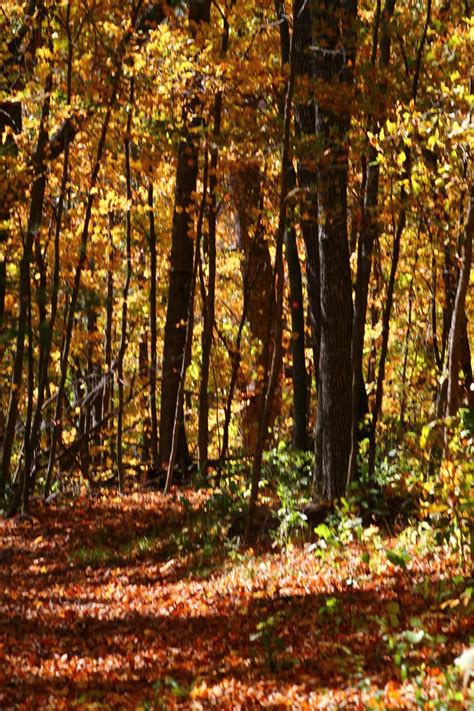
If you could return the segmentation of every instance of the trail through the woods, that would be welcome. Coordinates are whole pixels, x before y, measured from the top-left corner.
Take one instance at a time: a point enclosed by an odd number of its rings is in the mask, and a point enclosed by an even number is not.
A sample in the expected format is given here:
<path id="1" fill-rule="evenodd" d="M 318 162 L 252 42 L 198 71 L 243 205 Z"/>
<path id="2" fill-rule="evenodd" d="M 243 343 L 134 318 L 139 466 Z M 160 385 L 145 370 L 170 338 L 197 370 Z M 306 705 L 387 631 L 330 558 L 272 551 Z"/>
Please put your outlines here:
<path id="1" fill-rule="evenodd" d="M 0 563 L 0 708 L 5 709 L 63 709 L 284 708 L 305 709 L 468 708 L 469 702 L 452 662 L 467 644 L 472 617 L 456 586 L 461 580 L 457 556 L 444 547 L 424 548 L 416 538 L 407 547 L 407 565 L 396 565 L 383 549 L 369 552 L 363 540 L 317 554 L 313 543 L 279 548 L 263 545 L 250 549 L 213 544 L 192 530 L 206 495 L 182 490 L 169 497 L 156 493 L 81 497 L 72 503 L 59 500 L 48 507 L 33 502 L 30 516 L 1 522 Z M 399 541 L 386 536 L 383 543 L 387 550 L 398 550 Z"/>

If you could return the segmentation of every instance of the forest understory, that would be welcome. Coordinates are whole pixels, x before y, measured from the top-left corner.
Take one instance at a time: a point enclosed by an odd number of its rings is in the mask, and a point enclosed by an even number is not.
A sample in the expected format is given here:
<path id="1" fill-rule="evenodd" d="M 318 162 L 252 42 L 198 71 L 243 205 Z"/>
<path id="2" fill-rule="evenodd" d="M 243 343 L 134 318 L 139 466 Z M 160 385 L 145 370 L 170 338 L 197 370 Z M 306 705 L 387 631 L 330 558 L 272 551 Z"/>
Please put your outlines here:
<path id="1" fill-rule="evenodd" d="M 472 358 L 474 199 L 474 0 L 13 0 L 0 1 L 0 708 L 11 709 L 344 709 L 473 709 L 474 643 L 474 387 Z"/>
<path id="2" fill-rule="evenodd" d="M 340 519 L 337 540 L 320 527 L 310 543 L 300 533 L 299 542 L 282 545 L 261 531 L 253 550 L 228 537 L 229 520 L 216 508 L 209 491 L 174 489 L 169 497 L 159 493 L 101 494 L 56 500 L 50 507 L 33 500 L 30 515 L 1 523 L 0 706 L 4 709 L 164 709 L 183 708 L 406 709 L 468 709 L 470 695 L 453 663 L 472 629 L 469 603 L 472 583 L 458 553 L 446 544 L 436 543 L 429 530 L 414 526 L 391 532 L 385 527 L 360 527 L 360 521 L 348 515 Z"/>

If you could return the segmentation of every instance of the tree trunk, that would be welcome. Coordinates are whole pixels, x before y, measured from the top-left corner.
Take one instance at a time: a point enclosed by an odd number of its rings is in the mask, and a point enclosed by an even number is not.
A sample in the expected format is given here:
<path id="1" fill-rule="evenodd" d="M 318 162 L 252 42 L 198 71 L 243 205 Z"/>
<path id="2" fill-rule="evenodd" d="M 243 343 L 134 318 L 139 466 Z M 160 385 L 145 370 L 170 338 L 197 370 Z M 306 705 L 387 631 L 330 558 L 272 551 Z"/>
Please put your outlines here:
<path id="1" fill-rule="evenodd" d="M 376 148 L 369 147 L 366 176 L 362 223 L 358 242 L 357 265 L 357 274 L 355 288 L 352 339 L 352 425 L 351 454 L 348 473 L 348 482 L 355 477 L 357 462 L 361 405 L 360 395 L 365 389 L 363 378 L 363 351 L 369 287 L 372 265 L 373 248 L 379 232 L 378 217 L 378 206 L 380 167 L 376 159 Z M 395 6 L 395 0 L 386 0 L 380 19 L 377 14 L 374 30 L 373 51 L 372 57 L 374 65 L 378 41 L 378 27 L 381 23 L 380 54 L 379 63 L 381 74 L 379 89 L 381 97 L 381 104 L 377 116 L 369 116 L 369 130 L 376 130 L 384 123 L 386 111 L 384 103 L 387 88 L 385 75 L 390 61 L 391 37 L 390 25 Z"/>
<path id="2" fill-rule="evenodd" d="M 191 351 L 193 328 L 194 300 L 197 275 L 200 264 L 200 254 L 202 230 L 207 198 L 208 184 L 208 156 L 206 151 L 202 181 L 203 189 L 196 230 L 196 238 L 193 259 L 193 266 L 186 322 L 185 338 L 183 346 L 183 355 L 179 377 L 175 403 L 171 441 L 171 447 L 169 459 L 167 466 L 166 479 L 164 493 L 168 493 L 172 484 L 179 446 L 180 431 L 182 427 L 179 414 L 183 412 L 184 393 L 187 365 L 191 355 Z"/>
<path id="3" fill-rule="evenodd" d="M 301 267 L 298 252 L 296 234 L 294 223 L 294 210 L 290 216 L 288 227 L 285 231 L 285 255 L 288 269 L 289 283 L 289 302 L 291 317 L 291 340 L 293 395 L 293 446 L 297 449 L 306 451 L 308 443 L 307 433 L 308 419 L 308 387 L 305 354 L 304 309 Z M 275 10 L 279 21 L 282 64 L 287 65 L 290 60 L 290 33 L 283 0 L 275 0 Z M 289 169 L 289 190 L 296 188 L 296 176 L 292 165 Z M 280 111 L 283 115 L 284 105 Z"/>
<path id="4" fill-rule="evenodd" d="M 275 249 L 275 260 L 273 274 L 273 279 L 275 298 L 275 335 L 270 370 L 259 424 L 258 437 L 254 455 L 251 478 L 251 488 L 248 515 L 245 531 L 245 541 L 249 541 L 252 535 L 260 481 L 264 446 L 267 437 L 273 400 L 275 392 L 281 360 L 281 340 L 283 321 L 284 272 L 283 255 L 283 249 L 285 234 L 287 227 L 287 199 L 290 182 L 290 139 L 295 73 L 294 57 L 295 58 L 293 35 L 291 42 L 288 72 L 288 78 L 283 120 L 283 135 L 281 155 L 281 179 L 278 224 Z M 269 341 L 272 334 L 269 330 Z M 270 343 L 266 344 L 268 351 Z M 293 18 L 295 13 L 293 8 Z"/>
<path id="5" fill-rule="evenodd" d="M 372 418 L 369 436 L 369 457 L 368 468 L 369 478 L 373 478 L 375 468 L 376 448 L 376 434 L 377 424 L 382 408 L 383 390 L 390 329 L 390 322 L 396 276 L 400 252 L 401 240 L 406 224 L 408 195 L 402 182 L 400 190 L 400 208 L 394 236 L 392 260 L 382 321 L 382 340 L 377 379 L 375 402 L 372 412 Z M 411 93 L 413 102 L 416 102 L 419 84 L 423 54 L 427 37 L 428 29 L 431 19 L 431 12 L 432 0 L 427 0 L 426 16 L 419 47 L 416 56 Z M 412 168 L 411 148 L 407 146 L 405 151 L 406 155 L 403 170 L 403 178 L 405 182 L 410 180 Z"/>
<path id="6" fill-rule="evenodd" d="M 317 27 L 319 44 L 324 45 L 316 49 L 316 75 L 326 86 L 326 100 L 319 102 L 317 114 L 317 132 L 320 137 L 324 154 L 320 159 L 318 170 L 318 213 L 319 231 L 318 240 L 320 268 L 321 340 L 319 380 L 320 384 L 318 417 L 321 428 L 321 494 L 324 499 L 333 499 L 345 494 L 351 445 L 352 366 L 351 362 L 352 312 L 351 281 L 347 227 L 348 152 L 347 137 L 350 124 L 350 109 L 343 112 L 341 106 L 346 106 L 352 83 L 351 68 L 355 55 L 355 36 L 356 2 L 318 3 Z"/>
<path id="7" fill-rule="evenodd" d="M 61 428 L 64 395 L 67 375 L 69 354 L 73 332 L 75 312 L 79 295 L 82 273 L 86 260 L 90 226 L 95 195 L 95 190 L 101 166 L 110 121 L 117 94 L 123 66 L 123 58 L 127 42 L 132 35 L 127 31 L 121 44 L 114 76 L 112 82 L 111 92 L 103 121 L 94 164 L 91 175 L 82 231 L 78 261 L 75 272 L 73 285 L 67 318 L 65 325 L 64 342 L 61 356 L 59 381 L 56 396 L 56 403 L 45 485 L 44 496 L 46 500 L 49 496 L 53 477 L 53 472 Z"/>
<path id="8" fill-rule="evenodd" d="M 102 399 L 102 412 L 103 416 L 107 416 L 113 411 L 113 379 L 112 364 L 113 330 L 114 296 L 114 248 L 111 233 L 114 218 L 113 213 L 109 213 L 109 248 L 107 276 L 107 282 L 105 302 L 105 317 L 104 350 L 105 372 Z M 107 464 L 109 454 L 113 462 L 115 458 L 114 445 L 113 443 L 110 452 L 108 448 L 107 435 L 102 438 L 101 446 L 102 464 Z"/>
<path id="9" fill-rule="evenodd" d="M 126 213 L 126 276 L 122 294 L 121 339 L 117 361 L 118 399 L 117 428 L 117 462 L 119 491 L 124 492 L 125 472 L 123 460 L 123 428 L 124 406 L 124 373 L 123 369 L 124 359 L 127 347 L 128 309 L 128 297 L 132 273 L 131 234 L 131 203 L 132 199 L 131 182 L 130 151 L 133 106 L 134 102 L 134 81 L 132 77 L 130 84 L 130 92 L 125 144 L 124 148 L 125 154 L 125 168 L 126 196 L 128 205 Z"/>
<path id="10" fill-rule="evenodd" d="M 322 409 L 320 373 L 321 333 L 321 301 L 320 262 L 318 242 L 318 220 L 316 114 L 317 110 L 314 95 L 298 95 L 295 104 L 295 123 L 296 133 L 299 140 L 297 158 L 297 176 L 298 186 L 301 192 L 300 209 L 301 216 L 300 222 L 306 253 L 306 273 L 313 356 L 313 363 L 317 395 L 317 406 L 315 436 L 315 480 L 321 478 L 322 466 Z M 297 77 L 314 80 L 316 73 L 316 66 L 311 48 L 313 41 L 313 10 L 311 4 L 302 0 L 296 0 L 295 7 L 294 31 L 295 53 L 295 72 Z"/>
<path id="11" fill-rule="evenodd" d="M 150 471 L 156 476 L 158 468 L 158 423 L 156 401 L 157 365 L 157 313 L 156 304 L 157 268 L 156 235 L 154 217 L 154 204 L 153 185 L 150 179 L 148 190 L 149 232 L 150 266 L 150 289 L 149 293 L 150 315 L 150 372 L 149 376 L 150 408 L 151 432 L 150 430 L 151 464 Z"/>
<path id="12" fill-rule="evenodd" d="M 185 110 L 183 136 L 178 149 L 177 170 L 171 243 L 170 274 L 164 341 L 159 438 L 159 469 L 167 469 L 170 461 L 176 406 L 182 369 L 186 357 L 185 346 L 188 321 L 188 311 L 192 287 L 194 244 L 194 197 L 196 190 L 198 170 L 198 139 L 191 129 L 199 125 L 199 103 L 197 97 L 198 87 L 194 86 L 191 90 L 194 96 Z M 210 22 L 210 0 L 189 0 L 189 17 L 191 34 L 196 36 L 199 27 Z M 178 410 L 178 443 L 176 455 L 176 464 L 184 472 L 189 464 L 189 455 L 184 424 L 184 412 L 182 402 Z"/>
<path id="13" fill-rule="evenodd" d="M 216 235 L 217 201 L 216 193 L 217 183 L 218 149 L 215 145 L 211 151 L 209 182 L 208 236 L 207 245 L 208 275 L 207 293 L 203 282 L 203 316 L 201 380 L 199 395 L 198 455 L 199 468 L 204 477 L 207 473 L 209 434 L 209 405 L 208 396 L 210 360 L 215 321 L 216 262 Z M 220 135 L 221 127 L 222 93 L 218 92 L 215 97 L 214 112 L 213 138 L 215 143 Z M 228 48 L 229 36 L 229 26 L 226 18 L 224 16 L 224 28 L 221 51 L 221 56 L 225 57 Z"/>
<path id="14" fill-rule="evenodd" d="M 31 192 L 30 210 L 26 235 L 22 257 L 20 263 L 19 306 L 16 345 L 8 410 L 6 422 L 0 476 L 0 498 L 4 495 L 5 487 L 10 484 L 10 471 L 13 448 L 23 376 L 23 366 L 25 343 L 27 332 L 30 285 L 30 267 L 32 256 L 32 248 L 41 226 L 43 215 L 44 198 L 46 182 L 46 169 L 45 164 L 48 141 L 47 124 L 50 108 L 50 95 L 52 88 L 52 75 L 48 75 L 44 92 L 46 97 L 43 104 L 36 152 L 33 159 L 33 182 Z"/>
<path id="15" fill-rule="evenodd" d="M 242 430 L 244 450 L 250 452 L 254 450 L 258 436 L 259 419 L 263 404 L 265 386 L 271 354 L 265 350 L 269 341 L 267 333 L 273 329 L 272 315 L 274 311 L 271 259 L 262 221 L 262 208 L 261 171 L 257 161 L 250 160 L 234 169 L 229 180 L 229 186 L 235 210 L 235 228 L 239 249 L 243 252 L 242 273 L 243 288 L 248 288 L 246 311 L 249 328 L 252 335 L 261 345 L 256 365 L 256 373 L 251 390 L 247 391 L 247 404 L 243 412 Z"/>
<path id="16" fill-rule="evenodd" d="M 468 214 L 465 227 L 462 247 L 461 264 L 449 337 L 448 354 L 448 376 L 447 405 L 446 412 L 447 416 L 456 416 L 459 405 L 459 371 L 461 356 L 461 345 L 463 330 L 463 323 L 466 298 L 469 282 L 472 259 L 472 247 L 474 232 L 474 186 L 471 184 Z"/>

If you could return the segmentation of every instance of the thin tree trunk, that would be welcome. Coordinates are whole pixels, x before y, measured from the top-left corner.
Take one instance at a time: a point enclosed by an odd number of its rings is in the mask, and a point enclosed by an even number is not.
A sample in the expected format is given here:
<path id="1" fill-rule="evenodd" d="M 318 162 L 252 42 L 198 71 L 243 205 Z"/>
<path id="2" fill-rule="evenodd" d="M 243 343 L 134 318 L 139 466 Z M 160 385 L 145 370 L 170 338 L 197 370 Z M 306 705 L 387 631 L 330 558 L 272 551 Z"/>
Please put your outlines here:
<path id="1" fill-rule="evenodd" d="M 295 72 L 295 46 L 293 33 L 291 41 L 287 88 L 284 111 L 282 149 L 281 156 L 281 179 L 279 211 L 274 269 L 275 311 L 275 337 L 268 380 L 259 425 L 257 444 L 254 455 L 251 478 L 251 488 L 248 515 L 245 531 L 245 541 L 249 541 L 252 533 L 260 483 L 263 452 L 268 432 L 271 410 L 277 382 L 281 358 L 281 339 L 283 323 L 282 319 L 284 288 L 284 274 L 283 249 L 285 234 L 287 227 L 287 199 L 290 181 L 290 138 Z M 296 17 L 294 8 L 292 17 Z M 266 349 L 270 350 L 269 342 Z"/>
<path id="2" fill-rule="evenodd" d="M 157 475 L 158 465 L 158 422 L 156 402 L 157 364 L 157 309 L 156 305 L 157 293 L 157 252 L 156 235 L 154 217 L 154 204 L 153 185 L 151 179 L 148 186 L 149 233 L 150 265 L 150 288 L 149 292 L 150 330 L 150 362 L 149 389 L 151 428 L 150 436 L 151 454 L 151 472 Z"/>
<path id="3" fill-rule="evenodd" d="M 369 436 L 369 455 L 368 470 L 369 478 L 373 478 L 375 467 L 376 443 L 376 429 L 382 406 L 383 394 L 383 388 L 390 330 L 390 322 L 396 275 L 398 265 L 402 235 L 406 224 L 407 212 L 407 201 L 408 197 L 403 183 L 400 192 L 400 209 L 394 237 L 392 260 L 382 321 L 382 340 L 376 389 L 376 393 Z M 412 101 L 416 102 L 420 78 L 422 61 L 429 26 L 431 19 L 431 12 L 432 0 L 427 0 L 426 16 L 419 47 L 417 52 L 412 87 Z M 406 145 L 403 175 L 404 181 L 410 181 L 412 164 L 411 155 L 411 148 Z"/>
<path id="4" fill-rule="evenodd" d="M 151 428 L 151 419 L 148 411 L 149 401 L 149 380 L 150 368 L 148 348 L 148 334 L 145 330 L 140 336 L 138 358 L 138 372 L 140 385 L 139 390 L 140 394 L 139 407 L 144 414 L 142 422 L 142 434 L 141 461 L 144 466 L 150 467 Z"/>
<path id="5" fill-rule="evenodd" d="M 215 320 L 216 259 L 216 233 L 217 199 L 216 195 L 217 181 L 218 151 L 216 144 L 221 132 L 222 92 L 218 92 L 215 97 L 214 114 L 213 141 L 214 145 L 211 152 L 209 179 L 209 201 L 207 249 L 208 265 L 208 275 L 207 294 L 204 294 L 204 320 L 202 336 L 202 352 L 201 381 L 199 395 L 198 455 L 200 473 L 205 476 L 207 472 L 209 433 L 209 407 L 208 396 L 210 360 Z M 224 28 L 221 49 L 221 57 L 226 57 L 229 41 L 229 28 L 227 17 L 223 16 Z"/>
<path id="6" fill-rule="evenodd" d="M 468 213 L 462 243 L 462 258 L 449 337 L 448 354 L 448 379 L 446 416 L 456 416 L 459 405 L 459 373 L 461 349 L 461 341 L 463 329 L 463 323 L 466 298 L 469 282 L 472 259 L 472 247 L 474 232 L 474 186 L 471 184 Z"/>
<path id="7" fill-rule="evenodd" d="M 82 231 L 78 263 L 76 267 L 68 314 L 65 326 L 64 340 L 60 365 L 60 376 L 57 390 L 53 429 L 50 447 L 44 494 L 45 500 L 49 497 L 53 476 L 53 471 L 60 432 L 62 418 L 63 402 L 68 366 L 69 354 L 73 331 L 75 311 L 77 306 L 82 273 L 86 261 L 89 232 L 95 195 L 95 189 L 99 174 L 112 112 L 114 108 L 122 71 L 125 48 L 131 34 L 127 31 L 118 54 L 117 64 L 112 82 L 111 92 L 102 126 L 95 160 L 91 176 Z M 135 18 L 132 24 L 135 25 Z"/>
<path id="8" fill-rule="evenodd" d="M 360 413 L 360 394 L 365 387 L 363 381 L 363 354 L 369 287 L 372 265 L 372 257 L 374 244 L 379 235 L 378 209 L 380 166 L 376 159 L 376 149 L 370 146 L 367 165 L 362 224 L 358 244 L 357 264 L 352 333 L 352 428 L 351 451 L 348 472 L 348 484 L 355 477 L 357 466 Z M 381 74 L 379 89 L 384 100 L 387 89 L 385 75 L 390 62 L 391 34 L 390 26 L 395 7 L 395 0 L 386 0 L 382 14 L 380 11 L 380 1 L 377 7 L 372 53 L 372 65 L 375 66 L 378 42 L 378 31 L 381 24 L 380 51 L 379 63 Z M 386 112 L 383 103 L 377 117 L 369 116 L 369 129 L 373 131 L 384 123 Z"/>
<path id="9" fill-rule="evenodd" d="M 413 275 L 410 283 L 408 301 L 408 309 L 407 324 L 405 340 L 401 381 L 400 410 L 399 422 L 401 432 L 404 433 L 406 422 L 407 382 L 407 374 L 409 350 L 412 326 L 413 314 L 414 292 L 414 286 L 415 280 Z M 418 261 L 418 252 L 416 250 L 412 274 L 415 275 Z M 418 238 L 421 232 L 421 220 L 418 232 Z"/>
<path id="10" fill-rule="evenodd" d="M 183 346 L 183 354 L 175 403 L 170 455 L 167 468 L 166 479 L 164 493 L 168 493 L 173 482 L 174 472 L 179 444 L 179 435 L 182 424 L 180 420 L 180 415 L 183 411 L 184 391 L 188 358 L 188 354 L 191 350 L 193 327 L 194 301 L 196 281 L 200 258 L 200 250 L 204 215 L 205 211 L 208 187 L 208 162 L 206 153 L 203 175 L 203 190 L 201 203 L 196 230 L 196 241 L 193 262 L 193 267 L 191 283 L 191 287 L 187 312 L 185 338 Z"/>
<path id="11" fill-rule="evenodd" d="M 294 225 L 295 213 L 292 209 L 288 227 L 285 232 L 285 255 L 288 269 L 289 283 L 289 301 L 292 333 L 291 340 L 293 392 L 293 445 L 297 450 L 307 450 L 308 400 L 308 388 L 305 353 L 304 312 L 302 280 L 301 269 L 297 246 L 296 231 Z M 279 22 L 282 65 L 288 64 L 290 59 L 290 33 L 283 0 L 275 0 L 275 9 Z M 296 176 L 293 168 L 290 168 L 289 185 L 289 190 L 296 188 Z M 283 113 L 284 105 L 280 111 Z"/>
<path id="12" fill-rule="evenodd" d="M 46 170 L 45 161 L 48 142 L 47 125 L 50 109 L 50 96 L 52 88 L 52 74 L 46 79 L 45 95 L 39 129 L 37 148 L 33 159 L 34 171 L 29 218 L 23 252 L 20 263 L 19 308 L 16 345 L 8 410 L 6 422 L 0 476 L 0 498 L 4 496 L 6 486 L 10 484 L 11 477 L 10 472 L 13 448 L 23 376 L 23 367 L 25 343 L 27 332 L 30 285 L 30 267 L 32 256 L 33 243 L 39 232 L 42 223 L 46 177 Z"/>
<path id="13" fill-rule="evenodd" d="M 314 94 L 309 97 L 299 97 L 295 106 L 295 129 L 300 142 L 298 154 L 297 173 L 298 188 L 303 192 L 300 204 L 300 224 L 306 252 L 306 274 L 313 355 L 313 363 L 317 395 L 317 405 L 315 439 L 315 479 L 321 477 L 322 465 L 322 425 L 320 369 L 321 334 L 321 304 L 320 261 L 318 243 L 318 216 L 316 134 L 316 105 Z M 311 48 L 313 41 L 313 6 L 303 0 L 298 0 L 295 4 L 294 34 L 295 50 L 295 73 L 297 77 L 314 80 L 316 68 Z"/>
<path id="14" fill-rule="evenodd" d="M 193 260 L 194 207 L 198 170 L 198 139 L 193 130 L 200 124 L 199 111 L 198 87 L 194 86 L 189 88 L 193 96 L 184 110 L 183 121 L 184 125 L 183 136 L 178 149 L 177 170 L 171 244 L 170 272 L 164 343 L 159 434 L 159 467 L 169 471 L 173 444 L 173 434 L 175 426 L 175 408 L 180 399 L 178 395 L 183 372 L 186 368 L 186 344 L 188 328 L 189 309 L 193 278 Z M 210 22 L 210 0 L 189 0 L 189 19 L 191 35 L 196 37 L 199 27 Z M 178 436 L 176 456 L 179 467 L 185 471 L 190 463 L 185 430 L 183 405 L 181 401 L 178 413 Z"/>
<path id="15" fill-rule="evenodd" d="M 126 215 L 126 277 L 122 297 L 121 339 L 117 361 L 118 397 L 117 432 L 117 462 L 119 491 L 124 493 L 125 473 L 123 459 L 123 438 L 124 378 L 123 367 L 127 344 L 128 301 L 128 297 L 132 273 L 131 234 L 131 202 L 132 198 L 131 181 L 130 154 L 132 115 L 134 103 L 134 79 L 132 78 L 130 84 L 129 108 L 127 121 L 125 145 L 125 164 L 126 196 L 128 204 Z"/>
<path id="16" fill-rule="evenodd" d="M 60 190 L 55 220 L 53 270 L 50 311 L 49 321 L 42 319 L 44 326 L 40 328 L 40 348 L 38 368 L 38 382 L 36 403 L 29 440 L 25 439 L 25 448 L 31 452 L 31 470 L 26 471 L 26 476 L 28 491 L 34 486 L 36 474 L 41 425 L 43 417 L 43 406 L 48 384 L 48 373 L 57 313 L 60 275 L 60 238 L 63 212 L 69 173 L 69 160 L 71 132 L 66 130 L 64 137 L 64 154 Z M 65 17 L 65 25 L 68 44 L 67 60 L 66 99 L 66 105 L 71 106 L 72 90 L 73 43 L 71 34 L 70 19 L 71 5 L 68 1 Z M 46 282 L 43 289 L 46 290 Z"/>
<path id="17" fill-rule="evenodd" d="M 112 359 L 114 296 L 114 248 L 111 234 L 113 215 L 109 213 L 109 252 L 107 276 L 107 286 L 105 304 L 106 311 L 105 318 L 104 350 L 105 370 L 105 374 L 102 399 L 103 403 L 102 410 L 103 417 L 113 410 L 113 384 Z M 102 450 L 102 461 L 105 465 L 109 454 L 113 462 L 115 458 L 112 444 L 112 451 L 108 451 L 107 437 L 103 437 L 101 446 Z"/>
<path id="18" fill-rule="evenodd" d="M 28 283 L 28 303 L 27 326 L 27 353 L 28 375 L 27 407 L 26 414 L 24 443 L 28 444 L 31 430 L 33 408 L 34 386 L 34 370 L 33 347 L 32 314 L 31 283 Z M 22 510 L 25 514 L 28 510 L 29 498 L 28 473 L 30 472 L 33 452 L 28 447 L 24 445 L 24 467 L 20 470 L 20 474 L 18 484 L 18 493 L 15 492 L 11 504 L 9 515 L 16 513 L 17 507 L 16 497 L 21 497 Z"/>

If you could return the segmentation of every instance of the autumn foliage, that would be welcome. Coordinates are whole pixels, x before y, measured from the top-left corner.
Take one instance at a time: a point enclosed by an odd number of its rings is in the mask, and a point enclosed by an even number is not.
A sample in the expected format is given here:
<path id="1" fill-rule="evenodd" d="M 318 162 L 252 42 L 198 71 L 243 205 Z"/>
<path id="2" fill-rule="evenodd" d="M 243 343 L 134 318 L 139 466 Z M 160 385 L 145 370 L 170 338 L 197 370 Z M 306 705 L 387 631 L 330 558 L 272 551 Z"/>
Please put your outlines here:
<path id="1" fill-rule="evenodd" d="M 474 235 L 472 12 L 470 1 L 217 0 L 82 0 L 4 0 L 0 12 L 0 512 L 5 517 L 0 561 L 4 567 L 0 653 L 4 658 L 0 706 L 107 707 L 300 707 L 409 708 L 442 699 L 450 709 L 466 700 L 450 665 L 469 640 L 474 432 L 472 362 L 472 240 Z"/>

